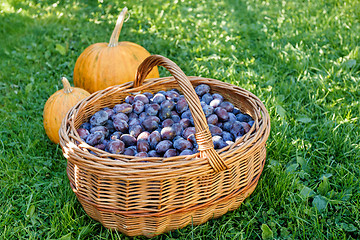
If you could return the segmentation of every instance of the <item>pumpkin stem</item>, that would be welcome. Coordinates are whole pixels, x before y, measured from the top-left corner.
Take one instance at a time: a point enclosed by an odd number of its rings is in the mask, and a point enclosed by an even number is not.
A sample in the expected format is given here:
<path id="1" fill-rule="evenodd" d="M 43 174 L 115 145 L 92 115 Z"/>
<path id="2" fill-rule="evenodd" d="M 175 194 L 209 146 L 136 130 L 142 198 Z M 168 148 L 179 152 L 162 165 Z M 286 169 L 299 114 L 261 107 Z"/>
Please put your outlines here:
<path id="1" fill-rule="evenodd" d="M 61 81 L 62 81 L 64 92 L 65 93 L 71 93 L 72 91 L 71 85 L 70 84 L 68 80 L 64 77 L 62 77 Z"/>
<path id="2" fill-rule="evenodd" d="M 125 19 L 125 17 L 128 12 L 128 11 L 127 7 L 124 7 L 119 16 L 117 20 L 116 25 L 111 36 L 108 46 L 110 47 L 114 47 L 118 45 L 118 41 L 121 30 Z"/>

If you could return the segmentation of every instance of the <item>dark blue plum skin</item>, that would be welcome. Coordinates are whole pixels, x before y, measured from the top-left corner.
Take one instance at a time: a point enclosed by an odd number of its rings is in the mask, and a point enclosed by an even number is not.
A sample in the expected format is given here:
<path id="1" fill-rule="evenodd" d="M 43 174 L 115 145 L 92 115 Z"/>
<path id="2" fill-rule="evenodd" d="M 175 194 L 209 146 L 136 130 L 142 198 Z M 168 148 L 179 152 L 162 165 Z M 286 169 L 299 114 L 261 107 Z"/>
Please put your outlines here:
<path id="1" fill-rule="evenodd" d="M 116 121 L 120 120 L 124 120 L 124 121 L 128 122 L 129 119 L 127 115 L 123 113 L 119 113 L 112 115 L 112 118 L 113 122 Z"/>
<path id="2" fill-rule="evenodd" d="M 168 149 L 164 154 L 164 156 L 162 157 L 167 158 L 177 156 L 177 151 L 174 149 Z"/>
<path id="3" fill-rule="evenodd" d="M 115 154 L 122 154 L 124 152 L 125 148 L 125 144 L 120 140 L 113 140 L 109 142 L 107 146 L 107 149 L 110 153 Z"/>
<path id="4" fill-rule="evenodd" d="M 148 141 L 150 145 L 151 149 L 155 149 L 156 145 L 161 141 L 161 135 L 158 131 L 153 131 L 150 135 L 149 134 Z"/>
<path id="5" fill-rule="evenodd" d="M 245 132 L 244 133 L 244 129 L 242 123 L 238 121 L 237 121 L 233 122 L 233 123 L 231 127 L 230 132 L 235 138 L 243 136 Z"/>
<path id="6" fill-rule="evenodd" d="M 156 116 L 158 113 L 160 109 L 160 105 L 156 103 L 152 103 L 150 104 L 146 104 L 145 107 L 145 113 L 148 115 L 152 116 Z"/>
<path id="7" fill-rule="evenodd" d="M 95 147 L 101 150 L 105 150 L 106 146 L 105 144 L 101 143 L 94 146 Z"/>
<path id="8" fill-rule="evenodd" d="M 144 92 L 143 95 L 144 95 L 149 99 L 151 99 L 153 96 L 153 94 L 149 92 Z"/>
<path id="9" fill-rule="evenodd" d="M 125 98 L 125 102 L 129 104 L 133 104 L 134 102 L 134 96 L 130 95 Z"/>
<path id="10" fill-rule="evenodd" d="M 171 127 L 166 127 L 162 129 L 161 132 L 161 138 L 164 140 L 172 140 L 176 135 L 176 134 L 175 130 Z"/>
<path id="11" fill-rule="evenodd" d="M 148 152 L 150 149 L 150 145 L 148 141 L 144 139 L 141 139 L 137 141 L 137 151 L 140 152 Z"/>
<path id="12" fill-rule="evenodd" d="M 109 133 L 113 133 L 115 130 L 115 128 L 112 120 L 107 120 L 106 124 L 104 125 L 109 131 Z"/>
<path id="13" fill-rule="evenodd" d="M 136 102 L 137 100 L 141 101 L 145 104 L 149 103 L 149 100 L 146 95 L 142 94 L 138 94 L 136 95 L 135 96 L 134 101 Z"/>
<path id="14" fill-rule="evenodd" d="M 109 134 L 109 130 L 104 126 L 96 126 L 90 129 L 90 133 L 93 133 L 99 131 L 103 133 L 105 137 L 106 138 Z"/>
<path id="15" fill-rule="evenodd" d="M 146 130 L 150 132 L 154 131 L 155 130 L 159 127 L 159 124 L 157 122 L 150 118 L 146 118 L 142 123 L 142 125 L 144 128 Z"/>
<path id="16" fill-rule="evenodd" d="M 227 131 L 223 131 L 222 136 L 224 141 L 234 141 L 234 137 L 231 133 Z"/>
<path id="17" fill-rule="evenodd" d="M 137 140 L 138 141 L 142 139 L 145 140 L 147 140 L 150 134 L 149 132 L 145 131 L 143 132 L 142 132 L 138 135 Z"/>
<path id="18" fill-rule="evenodd" d="M 108 119 L 108 113 L 106 111 L 102 110 L 101 110 L 97 112 L 90 118 L 90 124 L 93 126 L 97 126 L 104 125 Z"/>
<path id="19" fill-rule="evenodd" d="M 84 141 L 90 133 L 87 129 L 83 128 L 79 128 L 78 130 L 77 128 L 77 133 L 79 134 L 80 138 L 82 138 Z"/>
<path id="20" fill-rule="evenodd" d="M 191 149 L 193 146 L 190 141 L 183 139 L 179 139 L 173 142 L 175 143 L 173 145 L 175 149 L 181 152 L 186 149 Z"/>
<path id="21" fill-rule="evenodd" d="M 137 126 L 141 124 L 140 120 L 136 118 L 132 118 L 134 119 L 130 119 L 128 123 L 128 124 L 130 127 L 133 126 Z"/>
<path id="22" fill-rule="evenodd" d="M 227 101 L 223 101 L 220 105 L 220 107 L 224 108 L 227 112 L 232 112 L 234 108 L 234 105 L 231 103 Z"/>
<path id="23" fill-rule="evenodd" d="M 218 108 L 215 108 L 214 112 L 218 117 L 220 120 L 224 122 L 224 121 L 228 121 L 229 119 L 229 113 L 226 111 L 227 110 L 221 107 L 216 107 Z"/>
<path id="24" fill-rule="evenodd" d="M 210 124 L 209 125 L 209 129 L 212 135 L 212 136 L 217 135 L 221 136 L 222 134 L 222 129 L 220 127 Z"/>
<path id="25" fill-rule="evenodd" d="M 171 110 L 170 108 L 161 108 L 160 111 L 159 115 L 160 119 L 164 121 L 165 119 L 170 118 L 172 117 Z"/>
<path id="26" fill-rule="evenodd" d="M 179 154 L 181 156 L 187 155 L 191 155 L 195 153 L 193 151 L 189 149 L 186 149 Z"/>
<path id="27" fill-rule="evenodd" d="M 248 114 L 244 114 L 240 113 L 236 115 L 237 121 L 242 122 L 248 122 L 253 120 Z"/>
<path id="28" fill-rule="evenodd" d="M 223 125 L 222 129 L 225 131 L 226 131 L 230 132 L 233 122 L 227 121 L 229 122 L 225 122 Z"/>
<path id="29" fill-rule="evenodd" d="M 229 117 L 228 122 L 232 122 L 237 121 L 235 114 L 231 113 L 228 113 Z"/>
<path id="30" fill-rule="evenodd" d="M 147 116 L 145 112 L 142 112 L 142 113 L 138 115 L 138 118 L 140 122 L 143 122 L 146 118 Z"/>
<path id="31" fill-rule="evenodd" d="M 212 95 L 209 93 L 204 94 L 201 98 L 201 101 L 205 102 L 208 106 L 210 103 L 213 99 Z"/>
<path id="32" fill-rule="evenodd" d="M 252 121 L 250 121 L 247 123 L 251 126 L 249 127 L 252 127 L 254 123 L 253 119 Z"/>
<path id="33" fill-rule="evenodd" d="M 114 120 L 114 126 L 117 132 L 118 131 L 119 131 L 123 133 L 127 132 L 128 128 L 129 127 L 127 122 L 123 120 Z"/>
<path id="34" fill-rule="evenodd" d="M 213 136 L 212 138 L 215 150 L 216 149 L 220 149 L 227 146 L 228 145 L 223 139 L 221 136 Z"/>
<path id="35" fill-rule="evenodd" d="M 215 93 L 212 95 L 213 99 L 217 99 L 221 100 L 222 103 L 224 99 L 223 96 L 217 93 Z"/>
<path id="36" fill-rule="evenodd" d="M 106 108 L 102 109 L 108 113 L 108 118 L 111 118 L 112 115 L 116 113 L 113 111 L 113 109 Z"/>
<path id="37" fill-rule="evenodd" d="M 147 152 L 139 152 L 135 154 L 135 157 L 143 158 L 147 158 L 148 156 Z"/>
<path id="38" fill-rule="evenodd" d="M 187 118 L 182 118 L 179 123 L 181 124 L 184 129 L 190 126 L 191 125 L 191 121 Z"/>
<path id="39" fill-rule="evenodd" d="M 177 113 L 181 114 L 182 113 L 188 110 L 189 107 L 187 102 L 185 98 L 180 98 L 176 104 L 176 109 Z"/>
<path id="40" fill-rule="evenodd" d="M 160 157 L 160 155 L 155 151 L 157 150 L 150 150 L 148 153 L 148 157 Z"/>
<path id="41" fill-rule="evenodd" d="M 218 116 L 215 114 L 211 114 L 211 115 L 207 117 L 207 121 L 209 125 L 210 124 L 216 125 L 218 122 Z"/>
<path id="42" fill-rule="evenodd" d="M 175 123 L 179 123 L 181 120 L 180 116 L 179 115 L 175 115 L 173 113 L 171 118 Z"/>
<path id="43" fill-rule="evenodd" d="M 171 119 L 165 119 L 162 123 L 162 127 L 171 127 L 174 123 L 175 122 Z"/>
<path id="44" fill-rule="evenodd" d="M 190 120 L 190 122 L 193 126 L 194 125 L 194 121 L 191 113 L 190 110 L 189 110 L 185 111 L 185 112 L 181 114 L 181 119 L 185 119 L 185 118 Z"/>
<path id="45" fill-rule="evenodd" d="M 142 131 L 143 133 L 143 129 L 141 125 L 131 125 L 129 128 L 129 134 L 134 137 L 137 138 Z"/>
<path id="46" fill-rule="evenodd" d="M 110 140 L 120 140 L 120 138 L 122 134 L 121 132 L 115 132 L 110 136 Z"/>
<path id="47" fill-rule="evenodd" d="M 181 136 L 183 129 L 182 125 L 179 123 L 175 123 L 171 126 L 172 128 L 175 132 L 175 136 Z"/>
<path id="48" fill-rule="evenodd" d="M 232 112 L 235 116 L 236 115 L 242 112 L 237 108 L 235 106 Z"/>
<path id="49" fill-rule="evenodd" d="M 182 134 L 182 136 L 185 140 L 186 139 L 190 136 L 188 135 L 195 134 L 196 132 L 195 127 L 189 127 L 185 129 L 184 130 Z"/>
<path id="50" fill-rule="evenodd" d="M 132 106 L 133 110 L 134 113 L 139 114 L 143 112 L 145 107 L 145 106 L 144 102 L 143 102 L 139 100 L 138 100 L 134 102 Z"/>
<path id="51" fill-rule="evenodd" d="M 244 122 L 240 122 L 242 125 L 244 130 L 244 134 L 248 133 L 251 127 L 248 123 Z"/>
<path id="52" fill-rule="evenodd" d="M 206 117 L 210 116 L 212 113 L 213 115 L 214 109 L 213 107 L 209 105 L 205 105 L 203 108 L 204 113 Z"/>
<path id="53" fill-rule="evenodd" d="M 135 137 L 128 134 L 123 134 L 120 138 L 120 140 L 124 142 L 126 147 L 133 146 L 135 146 L 137 143 L 137 139 Z"/>
<path id="54" fill-rule="evenodd" d="M 179 139 L 185 139 L 181 136 L 176 136 L 173 140 L 173 142 Z"/>
<path id="55" fill-rule="evenodd" d="M 173 145 L 171 141 L 167 140 L 164 140 L 160 142 L 156 145 L 155 149 L 157 153 L 161 155 L 165 153 L 168 149 L 172 147 L 172 145 Z"/>
<path id="56" fill-rule="evenodd" d="M 133 112 L 128 115 L 129 120 L 133 119 L 137 119 L 139 117 L 138 114 L 137 114 Z"/>
<path id="57" fill-rule="evenodd" d="M 169 91 L 167 91 L 166 94 L 166 98 L 169 99 L 179 98 L 179 96 L 180 96 L 178 92 L 171 90 Z"/>
<path id="58" fill-rule="evenodd" d="M 166 99 L 165 95 L 161 93 L 157 93 L 157 95 L 156 93 L 152 99 L 153 103 L 161 104 L 162 102 L 166 100 Z"/>
<path id="59" fill-rule="evenodd" d="M 90 131 L 91 125 L 89 122 L 87 122 L 83 123 L 80 127 L 81 128 L 88 129 L 86 130 Z"/>
<path id="60" fill-rule="evenodd" d="M 133 109 L 132 110 L 132 105 L 131 105 L 127 103 L 121 103 L 123 104 L 118 104 L 114 106 L 113 110 L 117 113 L 120 113 L 121 112 L 126 114 L 131 113 Z"/>
<path id="61" fill-rule="evenodd" d="M 162 109 L 167 108 L 171 110 L 175 107 L 175 103 L 173 101 L 169 100 L 164 100 L 166 101 L 163 101 L 160 105 Z"/>
<path id="62" fill-rule="evenodd" d="M 135 156 L 136 153 L 137 155 L 137 151 L 131 148 L 125 148 L 123 155 L 124 153 L 124 155 Z"/>
<path id="63" fill-rule="evenodd" d="M 160 123 L 160 119 L 156 116 L 147 116 L 146 119 L 150 119 L 157 122 L 158 123 Z"/>
<path id="64" fill-rule="evenodd" d="M 210 88 L 209 85 L 203 84 L 198 85 L 196 88 L 195 86 L 195 91 L 198 96 L 203 96 L 205 94 L 210 92 Z"/>
<path id="65" fill-rule="evenodd" d="M 92 146 L 94 146 L 98 144 L 102 143 L 102 142 L 105 138 L 105 136 L 103 132 L 98 131 L 93 133 L 92 133 L 88 135 L 86 139 L 86 143 Z"/>

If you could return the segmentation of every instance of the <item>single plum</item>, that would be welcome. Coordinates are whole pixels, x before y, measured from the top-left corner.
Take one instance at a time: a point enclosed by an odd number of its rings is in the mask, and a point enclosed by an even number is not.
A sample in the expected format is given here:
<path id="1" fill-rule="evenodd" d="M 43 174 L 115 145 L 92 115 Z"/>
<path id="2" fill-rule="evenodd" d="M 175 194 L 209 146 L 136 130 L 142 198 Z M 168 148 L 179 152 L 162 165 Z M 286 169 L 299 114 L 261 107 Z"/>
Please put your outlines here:
<path id="1" fill-rule="evenodd" d="M 168 149 L 164 154 L 164 158 L 167 158 L 177 156 L 177 151 L 174 149 Z"/>
<path id="2" fill-rule="evenodd" d="M 195 91 L 198 96 L 203 96 L 205 94 L 210 92 L 210 88 L 209 85 L 203 84 L 198 85 L 196 88 L 195 86 Z"/>
<path id="3" fill-rule="evenodd" d="M 120 140 L 113 140 L 109 142 L 107 148 L 110 153 L 115 154 L 120 154 L 124 152 L 125 148 L 125 144 Z"/>
<path id="4" fill-rule="evenodd" d="M 132 105 L 131 105 L 127 103 L 121 103 L 123 104 L 118 104 L 114 106 L 113 110 L 117 113 L 121 113 L 119 112 L 123 113 L 128 114 L 126 113 L 131 113 L 133 109 L 132 110 Z"/>
<path id="5" fill-rule="evenodd" d="M 90 122 L 92 126 L 95 126 L 104 125 L 108 119 L 108 113 L 106 111 L 102 110 L 101 110 L 97 112 L 90 118 Z"/>

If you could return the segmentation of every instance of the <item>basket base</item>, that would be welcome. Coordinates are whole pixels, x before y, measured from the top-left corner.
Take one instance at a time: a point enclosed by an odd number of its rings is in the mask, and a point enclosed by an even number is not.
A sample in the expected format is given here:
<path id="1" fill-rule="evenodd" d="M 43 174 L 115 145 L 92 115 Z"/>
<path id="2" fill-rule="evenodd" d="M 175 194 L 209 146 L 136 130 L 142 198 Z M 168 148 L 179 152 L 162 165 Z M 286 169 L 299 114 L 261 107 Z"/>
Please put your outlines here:
<path id="1" fill-rule="evenodd" d="M 257 185 L 257 180 L 253 185 L 244 192 L 232 198 L 221 201 L 216 204 L 193 210 L 187 212 L 183 211 L 169 215 L 158 217 L 151 216 L 147 217 L 131 217 L 120 214 L 100 211 L 92 205 L 80 198 L 78 198 L 86 213 L 92 218 L 102 223 L 104 227 L 114 230 L 117 230 L 129 236 L 137 236 L 142 235 L 150 238 L 163 233 L 182 228 L 190 224 L 197 225 L 204 223 L 210 219 L 219 217 L 230 211 L 237 209 L 244 200 L 253 192 Z"/>

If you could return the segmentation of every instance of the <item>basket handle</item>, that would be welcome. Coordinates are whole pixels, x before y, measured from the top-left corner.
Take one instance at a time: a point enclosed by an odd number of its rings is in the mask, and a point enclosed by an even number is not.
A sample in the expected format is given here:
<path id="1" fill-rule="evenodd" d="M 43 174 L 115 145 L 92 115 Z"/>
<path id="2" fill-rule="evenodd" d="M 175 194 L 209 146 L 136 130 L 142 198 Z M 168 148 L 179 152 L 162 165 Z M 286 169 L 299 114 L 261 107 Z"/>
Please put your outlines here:
<path id="1" fill-rule="evenodd" d="M 211 134 L 208 126 L 206 118 L 201 106 L 200 101 L 191 83 L 187 77 L 184 73 L 174 62 L 167 58 L 160 55 L 151 55 L 144 60 L 138 67 L 134 83 L 134 87 L 138 87 L 142 85 L 146 77 L 151 71 L 155 66 L 162 66 L 166 68 L 172 75 L 179 85 L 184 95 L 187 102 L 188 102 L 189 108 L 193 117 L 196 132 L 195 136 L 198 144 L 198 149 L 200 153 L 200 157 L 207 158 L 209 163 L 216 173 L 224 170 L 228 168 L 226 164 L 217 152 L 215 151 L 213 143 Z"/>

